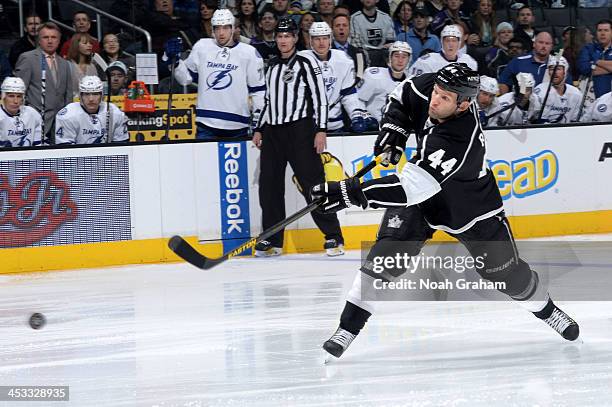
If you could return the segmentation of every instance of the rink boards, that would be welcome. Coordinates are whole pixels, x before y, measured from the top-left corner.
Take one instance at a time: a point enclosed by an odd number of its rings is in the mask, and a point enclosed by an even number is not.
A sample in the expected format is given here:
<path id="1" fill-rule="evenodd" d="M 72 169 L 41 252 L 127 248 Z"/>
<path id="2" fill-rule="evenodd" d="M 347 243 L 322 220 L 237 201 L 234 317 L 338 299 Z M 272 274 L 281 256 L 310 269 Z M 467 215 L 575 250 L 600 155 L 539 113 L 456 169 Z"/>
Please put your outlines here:
<path id="1" fill-rule="evenodd" d="M 13 151 L 0 151 L 0 245 L 2 252 L 0 273 L 93 267 L 137 263 L 154 263 L 178 260 L 166 247 L 167 238 L 177 233 L 204 244 L 199 248 L 211 255 L 219 255 L 260 232 L 261 216 L 258 199 L 258 151 L 248 142 L 222 143 L 193 143 Z M 612 189 L 609 185 L 612 172 L 612 125 L 601 125 L 491 130 L 486 131 L 488 163 L 495 175 L 516 235 L 523 237 L 612 232 Z M 328 150 L 342 164 L 344 172 L 351 174 L 372 160 L 372 147 L 375 136 L 328 137 Z M 338 213 L 348 248 L 359 248 L 361 242 L 374 239 L 382 211 L 353 209 Z M 309 216 L 293 224 L 286 233 L 285 246 L 287 252 L 321 250 L 323 239 Z M 292 171 L 288 165 L 285 187 L 287 215 L 299 209 L 306 203 L 291 180 Z M 334 159 L 327 174 L 333 179 L 343 172 Z M 369 176 L 384 176 L 397 169 L 376 168 Z M 415 146 L 412 137 L 405 155 L 413 154 Z M 435 239 L 448 238 L 439 232 Z"/>

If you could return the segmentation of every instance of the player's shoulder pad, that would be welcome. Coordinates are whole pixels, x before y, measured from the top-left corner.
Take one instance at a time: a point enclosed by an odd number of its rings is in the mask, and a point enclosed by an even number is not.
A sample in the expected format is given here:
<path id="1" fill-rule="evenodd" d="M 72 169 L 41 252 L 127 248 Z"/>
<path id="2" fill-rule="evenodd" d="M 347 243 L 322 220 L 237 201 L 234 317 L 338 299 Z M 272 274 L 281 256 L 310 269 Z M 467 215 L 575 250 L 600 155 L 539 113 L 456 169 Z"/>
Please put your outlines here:
<path id="1" fill-rule="evenodd" d="M 539 95 L 541 93 L 542 89 L 542 84 L 541 84 L 539 85 L 538 85 L 534 88 L 533 93 L 537 95 Z"/>
<path id="2" fill-rule="evenodd" d="M 366 74 L 372 75 L 376 75 L 380 72 L 380 68 L 376 67 L 368 67 L 370 68 L 366 68 L 365 73 Z"/>
<path id="3" fill-rule="evenodd" d="M 418 60 L 426 60 L 430 58 L 432 53 L 427 53 L 423 55 L 418 58 Z"/>
<path id="4" fill-rule="evenodd" d="M 598 112 L 603 113 L 607 111 L 608 107 L 606 103 L 599 103 L 601 104 L 597 104 L 596 109 Z"/>
<path id="5" fill-rule="evenodd" d="M 64 116 L 66 115 L 68 111 L 68 107 L 65 107 L 61 109 L 57 114 L 57 116 Z"/>

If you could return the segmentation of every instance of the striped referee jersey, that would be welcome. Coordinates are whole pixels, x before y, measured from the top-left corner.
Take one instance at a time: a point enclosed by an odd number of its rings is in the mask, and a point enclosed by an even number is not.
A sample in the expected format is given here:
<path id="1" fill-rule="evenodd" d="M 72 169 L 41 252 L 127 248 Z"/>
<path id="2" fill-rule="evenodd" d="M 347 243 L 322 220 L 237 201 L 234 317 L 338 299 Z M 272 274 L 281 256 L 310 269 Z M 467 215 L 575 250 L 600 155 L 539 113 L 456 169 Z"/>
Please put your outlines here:
<path id="1" fill-rule="evenodd" d="M 314 118 L 316 123 L 317 131 L 327 131 L 328 105 L 325 86 L 321 70 L 317 62 L 309 56 L 294 54 L 288 59 L 283 59 L 276 57 L 271 60 L 266 75 L 266 91 L 264 105 L 256 127 L 259 131 L 264 125 L 278 125 L 290 123 L 306 118 Z"/>

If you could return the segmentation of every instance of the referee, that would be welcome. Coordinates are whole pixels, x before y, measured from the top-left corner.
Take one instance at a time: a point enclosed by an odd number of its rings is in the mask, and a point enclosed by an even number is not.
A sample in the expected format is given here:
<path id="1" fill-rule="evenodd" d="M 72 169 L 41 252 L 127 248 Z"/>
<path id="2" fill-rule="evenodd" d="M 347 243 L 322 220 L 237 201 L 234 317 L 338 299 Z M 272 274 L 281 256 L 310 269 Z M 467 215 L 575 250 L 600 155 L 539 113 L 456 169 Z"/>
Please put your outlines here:
<path id="1" fill-rule="evenodd" d="M 309 203 L 310 199 L 308 192 L 312 186 L 325 181 L 323 165 L 319 155 L 326 149 L 326 131 L 328 115 L 326 92 L 320 68 L 315 60 L 296 54 L 296 48 L 298 28 L 294 20 L 290 18 L 279 19 L 275 32 L 275 40 L 281 56 L 271 59 L 266 76 L 266 93 L 263 109 L 254 132 L 253 144 L 261 150 L 260 165 L 259 196 L 262 215 L 263 229 L 267 229 L 286 217 L 284 200 L 285 184 L 285 170 L 288 162 L 292 167 L 302 192 Z M 326 241 L 324 247 L 330 257 L 344 254 L 342 233 L 337 215 L 312 212 L 312 216 L 319 229 L 324 233 Z M 282 253 L 284 231 L 280 231 L 267 240 L 258 243 L 255 248 L 255 255 L 261 257 L 276 256 Z"/>

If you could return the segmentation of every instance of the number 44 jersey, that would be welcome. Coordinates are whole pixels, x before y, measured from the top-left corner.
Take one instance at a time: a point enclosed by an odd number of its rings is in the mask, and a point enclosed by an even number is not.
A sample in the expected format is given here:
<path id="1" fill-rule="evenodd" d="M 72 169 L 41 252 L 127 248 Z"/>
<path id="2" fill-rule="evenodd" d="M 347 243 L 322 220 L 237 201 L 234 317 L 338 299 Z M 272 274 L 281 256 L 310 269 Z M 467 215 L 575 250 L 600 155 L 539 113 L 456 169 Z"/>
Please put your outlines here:
<path id="1" fill-rule="evenodd" d="M 422 75 L 406 80 L 391 93 L 381 124 L 389 123 L 415 133 L 417 140 L 416 153 L 405 166 L 400 177 L 410 204 L 411 196 L 427 196 L 426 200 L 416 199 L 428 223 L 432 228 L 441 230 L 454 234 L 462 233 L 479 221 L 493 216 L 503 209 L 501 197 L 494 177 L 487 166 L 485 156 L 485 139 L 478 117 L 477 108 L 473 102 L 462 114 L 441 123 L 429 117 L 429 100 L 433 89 L 436 73 Z M 438 191 L 433 194 L 426 191 Z"/>

